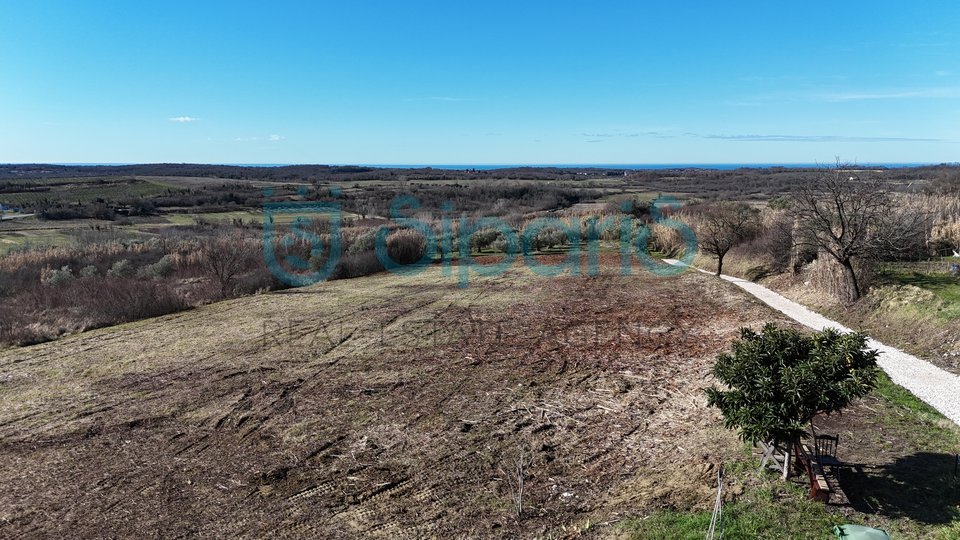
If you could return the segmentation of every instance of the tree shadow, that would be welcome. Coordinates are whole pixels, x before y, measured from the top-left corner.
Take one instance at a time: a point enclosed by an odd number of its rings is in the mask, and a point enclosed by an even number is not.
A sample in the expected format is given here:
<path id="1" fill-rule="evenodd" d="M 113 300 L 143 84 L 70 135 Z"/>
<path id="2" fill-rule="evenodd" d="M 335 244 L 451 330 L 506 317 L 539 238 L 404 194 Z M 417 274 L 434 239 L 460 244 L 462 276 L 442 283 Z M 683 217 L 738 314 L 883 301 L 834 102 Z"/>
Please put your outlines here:
<path id="1" fill-rule="evenodd" d="M 852 508 L 862 513 L 882 515 L 897 518 L 906 517 L 925 524 L 945 524 L 960 519 L 960 475 L 956 455 L 922 452 L 899 458 L 891 463 L 877 466 L 869 465 L 846 464 L 836 469 L 836 479 L 849 501 Z"/>
<path id="2" fill-rule="evenodd" d="M 889 272 L 879 274 L 881 278 L 893 284 L 913 285 L 921 288 L 934 289 L 943 289 L 951 287 L 956 287 L 960 282 L 960 278 L 947 272 L 950 265 L 944 264 L 941 272 L 922 272 L 914 270 L 902 270 L 898 272 Z"/>

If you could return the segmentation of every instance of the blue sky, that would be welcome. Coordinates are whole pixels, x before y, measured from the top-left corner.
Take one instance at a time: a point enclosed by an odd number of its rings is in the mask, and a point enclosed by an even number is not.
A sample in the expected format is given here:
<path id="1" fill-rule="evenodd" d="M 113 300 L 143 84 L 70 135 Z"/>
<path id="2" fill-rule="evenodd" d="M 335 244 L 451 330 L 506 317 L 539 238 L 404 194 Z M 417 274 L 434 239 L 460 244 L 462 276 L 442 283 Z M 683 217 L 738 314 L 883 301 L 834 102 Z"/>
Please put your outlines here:
<path id="1" fill-rule="evenodd" d="M 3 3 L 0 30 L 0 162 L 154 162 L 402 164 L 689 163 L 801 163 L 843 161 L 874 162 L 939 162 L 960 160 L 960 9 L 958 2 L 611 2 L 558 1 L 408 2 L 182 2 L 9 0 Z"/>

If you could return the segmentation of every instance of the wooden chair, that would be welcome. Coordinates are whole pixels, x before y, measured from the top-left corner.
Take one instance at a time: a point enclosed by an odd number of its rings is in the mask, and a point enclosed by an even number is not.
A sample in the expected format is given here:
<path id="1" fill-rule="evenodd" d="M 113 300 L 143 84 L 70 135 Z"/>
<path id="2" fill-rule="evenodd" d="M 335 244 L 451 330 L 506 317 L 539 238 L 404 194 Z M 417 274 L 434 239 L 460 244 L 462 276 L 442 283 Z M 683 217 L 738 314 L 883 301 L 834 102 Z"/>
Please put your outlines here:
<path id="1" fill-rule="evenodd" d="M 816 461 L 823 467 L 836 467 L 843 464 L 836 457 L 839 440 L 839 436 L 825 435 L 815 435 L 815 451 Z"/>

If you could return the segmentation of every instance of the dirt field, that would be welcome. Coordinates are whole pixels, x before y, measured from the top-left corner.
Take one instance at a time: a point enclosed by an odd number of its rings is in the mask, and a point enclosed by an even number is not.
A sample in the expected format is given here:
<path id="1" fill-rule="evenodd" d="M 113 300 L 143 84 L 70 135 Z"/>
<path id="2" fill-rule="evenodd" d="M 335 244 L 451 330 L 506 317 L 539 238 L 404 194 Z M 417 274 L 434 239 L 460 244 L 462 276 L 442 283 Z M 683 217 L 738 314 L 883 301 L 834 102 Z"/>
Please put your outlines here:
<path id="1" fill-rule="evenodd" d="M 656 277 L 541 278 L 517 268 L 501 278 L 475 279 L 466 290 L 434 269 L 416 278 L 382 275 L 230 301 L 166 317 L 77 335 L 52 343 L 0 353 L 0 536 L 7 537 L 325 537 L 329 538 L 498 537 L 553 535 L 661 506 L 710 507 L 717 464 L 743 451 L 732 433 L 721 429 L 717 412 L 707 409 L 702 393 L 714 356 L 734 338 L 738 327 L 778 319 L 753 299 L 707 276 Z M 524 458 L 523 519 L 517 519 L 511 480 L 518 458 Z"/>

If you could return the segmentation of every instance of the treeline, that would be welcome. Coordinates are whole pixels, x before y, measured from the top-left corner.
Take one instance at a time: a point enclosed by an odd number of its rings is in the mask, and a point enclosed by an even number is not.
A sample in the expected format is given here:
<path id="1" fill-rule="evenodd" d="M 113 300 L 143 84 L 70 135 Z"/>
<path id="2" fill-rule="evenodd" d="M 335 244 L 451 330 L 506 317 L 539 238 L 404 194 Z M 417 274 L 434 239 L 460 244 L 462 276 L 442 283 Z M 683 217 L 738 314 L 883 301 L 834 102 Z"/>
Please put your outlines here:
<path id="1" fill-rule="evenodd" d="M 91 219 L 112 220 L 124 217 L 149 216 L 168 211 L 189 211 L 195 213 L 218 212 L 260 208 L 267 199 L 299 197 L 298 191 L 290 186 L 278 185 L 268 198 L 262 188 L 250 185 L 231 183 L 212 183 L 196 187 L 178 189 L 170 188 L 152 195 L 141 195 L 101 196 L 87 202 L 74 201 L 68 192 L 59 192 L 55 189 L 46 191 L 49 195 L 18 206 L 35 214 L 45 220 Z M 310 195 L 315 195 L 319 191 L 312 189 Z M 136 183 L 144 182 L 136 179 Z"/>
<path id="2" fill-rule="evenodd" d="M 30 164 L 26 165 L 0 165 L 0 179 L 59 178 L 74 178 L 108 176 L 145 176 L 200 177 L 285 182 L 295 181 L 357 181 L 402 179 L 417 180 L 498 179 L 533 180 L 582 179 L 583 173 L 594 175 L 623 175 L 624 169 L 570 169 L 525 167 L 484 170 L 473 169 L 459 170 L 436 168 L 395 168 L 356 166 L 307 165 L 267 166 L 247 166 L 191 164 L 86 165 L 82 166 Z"/>
<path id="3" fill-rule="evenodd" d="M 762 201 L 789 195 L 798 187 L 815 180 L 823 175 L 824 168 L 794 168 L 772 167 L 768 168 L 746 168 L 726 171 L 702 169 L 691 169 L 668 171 L 636 171 L 625 177 L 625 187 L 640 188 L 651 191 L 682 193 L 706 200 L 753 200 Z M 850 173 L 857 175 L 869 174 L 881 181 L 888 190 L 906 193 L 941 193 L 960 189 L 960 165 L 939 165 L 935 166 L 908 168 L 871 168 L 866 172 L 851 165 Z"/>
<path id="4" fill-rule="evenodd" d="M 261 187 L 233 183 L 211 184 L 192 188 L 172 189 L 150 196 L 100 198 L 84 203 L 71 201 L 67 195 L 57 199 L 54 194 L 21 206 L 47 220 L 88 219 L 114 220 L 121 217 L 148 216 L 163 212 L 188 211 L 192 213 L 218 212 L 261 208 L 264 203 L 288 200 L 337 201 L 345 211 L 368 217 L 389 217 L 391 204 L 399 196 L 410 197 L 420 206 L 417 212 L 466 214 L 484 213 L 498 216 L 567 208 L 581 202 L 594 201 L 604 193 L 596 189 L 581 189 L 543 182 L 490 181 L 477 183 L 425 184 L 404 182 L 393 185 L 360 185 L 339 196 L 327 186 L 295 186 L 279 184 L 268 196 Z"/>
<path id="5" fill-rule="evenodd" d="M 601 188 L 616 191 L 634 190 L 681 194 L 706 200 L 764 200 L 789 194 L 795 187 L 818 177 L 825 169 L 776 167 L 723 170 L 697 168 L 644 170 L 592 168 L 521 167 L 486 170 L 459 170 L 424 168 L 387 168 L 352 166 L 304 165 L 266 167 L 181 164 L 147 164 L 115 166 L 0 165 L 0 192 L 56 191 L 55 186 L 31 184 L 30 179 L 150 176 L 191 177 L 231 180 L 246 180 L 277 183 L 294 182 L 316 186 L 338 183 L 364 189 L 364 182 L 375 182 L 405 190 L 419 185 L 422 190 L 430 182 L 444 182 L 455 189 L 468 185 L 505 181 L 560 182 L 582 188 Z M 908 168 L 870 168 L 871 173 L 881 179 L 894 191 L 913 193 L 955 191 L 960 188 L 960 165 L 944 165 Z M 262 188 L 235 184 L 205 186 L 204 191 L 243 193 L 236 203 L 251 206 L 260 202 L 255 194 Z M 193 201 L 158 200 L 157 206 L 201 206 L 205 204 L 224 204 L 220 201 L 198 202 L 198 193 L 192 193 Z M 366 200 L 360 204 L 377 206 L 376 200 Z"/>
<path id="6" fill-rule="evenodd" d="M 190 164 L 89 165 L 85 166 L 29 164 L 25 165 L 0 165 L 0 180 L 112 176 L 169 176 L 217 178 L 285 182 L 296 181 L 321 182 L 334 181 L 441 180 L 500 179 L 523 180 L 576 180 L 588 177 L 626 177 L 629 183 L 672 182 L 713 185 L 720 183 L 735 184 L 747 181 L 767 186 L 776 186 L 813 173 L 822 172 L 822 168 L 797 168 L 775 167 L 724 170 L 693 168 L 671 169 L 655 169 L 527 167 L 512 167 L 493 169 L 393 168 L 385 167 L 318 165 L 250 166 Z M 960 168 L 955 163 L 942 165 L 905 168 L 870 167 L 891 180 L 908 181 L 920 181 L 945 175 L 955 175 Z"/>
<path id="7" fill-rule="evenodd" d="M 360 188 L 350 193 L 342 203 L 345 210 L 366 217 L 370 216 L 391 217 L 391 204 L 401 196 L 406 196 L 420 206 L 413 213 L 427 213 L 433 216 L 446 215 L 479 214 L 495 216 L 520 215 L 532 212 L 567 208 L 581 202 L 594 201 L 604 194 L 598 189 L 577 189 L 554 184 L 535 182 L 487 182 L 425 186 L 414 184 L 392 188 L 383 186 Z"/>

